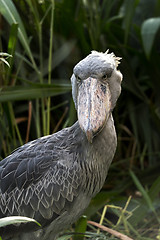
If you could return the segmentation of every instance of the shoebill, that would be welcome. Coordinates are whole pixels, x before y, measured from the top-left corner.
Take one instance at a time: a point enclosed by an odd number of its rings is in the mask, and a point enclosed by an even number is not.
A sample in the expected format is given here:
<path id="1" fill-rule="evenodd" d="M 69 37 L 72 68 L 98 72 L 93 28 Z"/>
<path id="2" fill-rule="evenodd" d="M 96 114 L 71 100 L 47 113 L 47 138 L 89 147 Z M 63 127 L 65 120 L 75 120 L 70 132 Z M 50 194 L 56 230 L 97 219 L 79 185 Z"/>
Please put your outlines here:
<path id="1" fill-rule="evenodd" d="M 0 217 L 11 216 L 24 216 L 33 218 L 39 222 L 42 226 L 41 228 L 34 223 L 24 223 L 12 225 L 0 229 L 0 235 L 4 239 L 30 239 L 52 240 L 56 239 L 59 233 L 67 228 L 79 218 L 89 204 L 91 199 L 99 192 L 103 185 L 107 175 L 108 170 L 115 153 L 117 141 L 112 112 L 115 106 L 121 91 L 122 74 L 117 69 L 120 58 L 116 57 L 113 53 L 92 51 L 89 55 L 78 63 L 73 70 L 73 74 L 71 78 L 73 98 L 78 117 L 78 121 L 72 126 L 49 136 L 45 136 L 30 142 L 18 148 L 7 157 L 0 162 Z"/>

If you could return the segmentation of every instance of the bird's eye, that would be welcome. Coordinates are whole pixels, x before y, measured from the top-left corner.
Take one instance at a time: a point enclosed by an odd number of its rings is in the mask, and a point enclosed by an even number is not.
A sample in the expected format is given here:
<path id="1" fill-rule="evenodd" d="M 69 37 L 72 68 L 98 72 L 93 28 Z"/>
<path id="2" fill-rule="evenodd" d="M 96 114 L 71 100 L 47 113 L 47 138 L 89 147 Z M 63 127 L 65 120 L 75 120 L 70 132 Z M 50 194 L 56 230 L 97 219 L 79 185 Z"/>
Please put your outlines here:
<path id="1" fill-rule="evenodd" d="M 78 82 L 81 82 L 81 78 L 78 76 L 76 76 Z"/>
<path id="2" fill-rule="evenodd" d="M 102 77 L 103 80 L 107 79 L 107 75 L 105 73 Z"/>

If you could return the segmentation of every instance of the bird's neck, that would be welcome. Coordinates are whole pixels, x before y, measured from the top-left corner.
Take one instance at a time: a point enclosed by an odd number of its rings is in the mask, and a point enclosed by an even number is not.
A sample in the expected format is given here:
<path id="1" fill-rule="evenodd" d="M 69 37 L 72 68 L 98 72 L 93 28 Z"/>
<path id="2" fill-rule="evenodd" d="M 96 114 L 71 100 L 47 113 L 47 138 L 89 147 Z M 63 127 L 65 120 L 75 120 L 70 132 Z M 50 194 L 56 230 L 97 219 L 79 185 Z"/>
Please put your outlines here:
<path id="1" fill-rule="evenodd" d="M 92 161 L 94 160 L 95 164 L 97 164 L 101 170 L 102 171 L 104 171 L 104 175 L 107 174 L 109 167 L 113 159 L 115 152 L 117 144 L 117 138 L 112 115 L 110 115 L 104 127 L 100 133 L 93 139 L 93 143 L 91 148 L 90 148 L 93 155 L 94 156 L 95 156 L 93 160 Z"/>
<path id="2" fill-rule="evenodd" d="M 93 142 L 91 143 L 88 142 L 86 137 L 84 133 L 83 133 L 81 129 L 80 130 L 82 134 L 82 138 L 83 138 L 81 141 L 83 145 L 83 150 L 82 165 L 84 160 L 84 166 L 86 163 L 86 165 L 90 171 L 90 172 L 92 176 L 90 179 L 92 179 L 93 186 L 94 187 L 89 189 L 94 189 L 95 187 L 95 195 L 103 185 L 107 175 L 108 170 L 114 156 L 117 144 L 117 139 L 113 119 L 111 114 L 104 127 L 100 133 L 96 136 L 93 138 Z"/>

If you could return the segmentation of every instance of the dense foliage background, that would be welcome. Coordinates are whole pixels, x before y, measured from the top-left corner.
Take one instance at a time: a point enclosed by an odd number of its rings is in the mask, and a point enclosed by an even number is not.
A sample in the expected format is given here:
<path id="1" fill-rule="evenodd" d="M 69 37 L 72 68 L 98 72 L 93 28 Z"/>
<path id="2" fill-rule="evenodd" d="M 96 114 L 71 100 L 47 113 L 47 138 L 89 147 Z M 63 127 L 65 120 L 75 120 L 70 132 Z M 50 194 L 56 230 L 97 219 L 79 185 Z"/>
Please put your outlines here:
<path id="1" fill-rule="evenodd" d="M 93 50 L 104 51 L 108 49 L 117 56 L 123 57 L 119 68 L 123 74 L 123 90 L 114 113 L 115 124 L 118 134 L 118 149 L 102 192 L 92 201 L 86 212 L 88 218 L 102 223 L 135 239 L 160 239 L 160 195 L 160 98 L 160 47 L 159 43 L 160 31 L 160 0 L 154 0 L 39 0 L 0 0 L 0 51 L 13 56 L 8 58 L 5 54 L 0 54 L 0 159 L 6 157 L 12 150 L 28 141 L 57 131 L 72 124 L 76 119 L 76 114 L 71 96 L 70 78 L 74 65 Z M 103 234 L 88 224 L 86 238 L 92 235 L 92 239 L 116 239 L 107 233 Z M 85 232 L 87 225 L 86 218 L 82 218 L 76 225 L 75 232 Z M 107 211 L 101 214 L 102 209 L 107 203 Z M 82 237 L 74 235 L 74 239 L 82 239 Z M 10 69 L 7 65 L 6 61 L 10 64 Z"/>

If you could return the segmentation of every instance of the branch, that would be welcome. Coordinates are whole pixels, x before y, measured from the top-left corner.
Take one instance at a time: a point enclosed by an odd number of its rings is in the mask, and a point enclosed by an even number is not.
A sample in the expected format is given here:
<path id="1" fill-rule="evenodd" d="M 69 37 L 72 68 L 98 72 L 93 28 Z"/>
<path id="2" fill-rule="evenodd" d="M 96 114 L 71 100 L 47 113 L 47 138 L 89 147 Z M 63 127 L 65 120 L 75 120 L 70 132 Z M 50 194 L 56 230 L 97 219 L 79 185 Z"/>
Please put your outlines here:
<path id="1" fill-rule="evenodd" d="M 105 231 L 113 235 L 122 240 L 135 240 L 119 232 L 109 228 L 105 226 L 101 225 L 98 223 L 91 221 L 87 221 L 87 223 L 97 227 L 104 231 Z"/>

